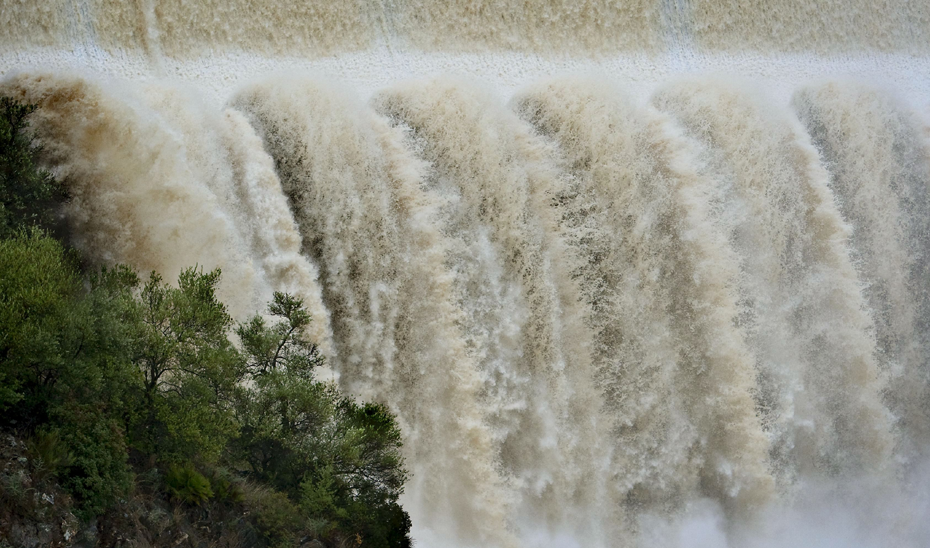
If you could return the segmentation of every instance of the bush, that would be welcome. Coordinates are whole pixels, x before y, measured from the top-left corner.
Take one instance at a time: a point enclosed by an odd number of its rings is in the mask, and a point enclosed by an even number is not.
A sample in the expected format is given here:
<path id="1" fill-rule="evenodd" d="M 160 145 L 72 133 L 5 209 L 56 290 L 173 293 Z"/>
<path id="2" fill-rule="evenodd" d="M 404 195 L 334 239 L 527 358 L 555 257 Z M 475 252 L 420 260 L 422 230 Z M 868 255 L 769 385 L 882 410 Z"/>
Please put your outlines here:
<path id="1" fill-rule="evenodd" d="M 124 432 L 117 421 L 95 406 L 72 402 L 62 408 L 55 416 L 63 441 L 69 449 L 72 462 L 58 474 L 63 487 L 75 496 L 77 505 L 75 513 L 84 521 L 101 514 L 119 498 L 128 494 L 132 487 L 133 477 L 128 463 Z"/>
<path id="2" fill-rule="evenodd" d="M 172 499 L 178 502 L 193 504 L 198 506 L 206 502 L 214 496 L 209 480 L 193 468 L 192 464 L 180 465 L 172 464 L 165 478 L 166 488 Z"/>
<path id="3" fill-rule="evenodd" d="M 27 453 L 32 465 L 33 478 L 39 482 L 45 481 L 56 474 L 59 470 L 71 464 L 72 457 L 66 445 L 61 439 L 57 430 L 39 431 L 30 439 L 26 443 Z"/>
<path id="4" fill-rule="evenodd" d="M 259 531 L 265 538 L 271 546 L 283 548 L 297 545 L 306 524 L 306 518 L 297 505 L 292 502 L 286 494 L 264 486 L 252 485 L 245 491 L 245 504 L 250 510 Z"/>
<path id="5" fill-rule="evenodd" d="M 241 480 L 224 468 L 214 467 L 205 475 L 209 481 L 214 494 L 214 500 L 226 503 L 241 503 L 244 499 L 244 495 L 241 484 Z"/>

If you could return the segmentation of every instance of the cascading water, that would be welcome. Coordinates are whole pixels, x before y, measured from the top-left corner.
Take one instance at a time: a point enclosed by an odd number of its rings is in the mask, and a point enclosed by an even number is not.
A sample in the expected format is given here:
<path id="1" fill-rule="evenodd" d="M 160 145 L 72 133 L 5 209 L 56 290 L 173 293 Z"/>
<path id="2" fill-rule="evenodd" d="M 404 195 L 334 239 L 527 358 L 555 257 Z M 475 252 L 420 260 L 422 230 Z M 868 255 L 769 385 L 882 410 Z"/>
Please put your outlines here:
<path id="1" fill-rule="evenodd" d="M 847 232 L 826 183 L 828 178 L 806 135 L 782 111 L 755 105 L 751 93 L 698 82 L 683 84 L 656 94 L 653 101 L 658 107 L 673 113 L 704 150 L 698 157 L 712 184 L 721 185 L 716 220 L 741 258 L 742 278 L 739 283 L 740 325 L 756 355 L 759 384 L 758 405 L 772 435 L 774 467 L 826 470 L 854 466 L 877 470 L 889 462 L 891 444 L 890 423 L 878 397 L 882 388 L 875 356 L 874 333 L 861 301 L 861 289 L 844 244 Z"/>
<path id="2" fill-rule="evenodd" d="M 890 389 L 886 403 L 895 416 L 901 432 L 899 442 L 908 445 L 903 454 L 925 451 L 930 434 L 930 396 L 928 392 L 928 353 L 930 349 L 930 238 L 930 218 L 926 213 L 930 204 L 930 150 L 921 126 L 895 97 L 851 83 L 830 84 L 799 90 L 793 100 L 793 105 L 827 164 L 831 166 L 829 184 L 836 194 L 840 212 L 856 228 L 850 239 L 849 253 L 856 259 L 860 278 L 866 286 L 864 292 L 875 323 L 880 362 L 887 372 Z"/>
<path id="3" fill-rule="evenodd" d="M 533 88 L 515 100 L 519 110 L 544 135 L 552 137 L 562 152 L 569 182 L 559 195 L 558 207 L 582 262 L 578 274 L 591 307 L 597 311 L 599 377 L 609 415 L 615 420 L 616 451 L 627 458 L 615 462 L 615 474 L 627 477 L 624 497 L 673 502 L 687 492 L 709 492 L 739 506 L 752 506 L 770 497 L 771 479 L 765 467 L 766 442 L 752 404 L 753 377 L 751 360 L 740 334 L 733 328 L 735 305 L 726 287 L 736 275 L 731 252 L 709 227 L 704 206 L 688 204 L 699 178 L 680 163 L 688 147 L 666 119 L 650 108 L 636 109 L 615 89 L 587 81 L 558 81 Z"/>
<path id="4" fill-rule="evenodd" d="M 185 266 L 223 267 L 221 296 L 239 318 L 261 307 L 277 289 L 299 295 L 315 318 L 310 328 L 344 391 L 388 403 L 401 424 L 411 477 L 401 501 L 412 517 L 414 539 L 423 547 L 832 546 L 930 546 L 930 238 L 930 77 L 930 7 L 906 0 L 749 3 L 672 0 L 500 2 L 410 0 L 189 2 L 89 0 L 0 0 L 0 93 L 41 106 L 31 120 L 47 164 L 73 195 L 63 212 L 73 245 L 98 264 L 122 263 L 172 279 Z"/>

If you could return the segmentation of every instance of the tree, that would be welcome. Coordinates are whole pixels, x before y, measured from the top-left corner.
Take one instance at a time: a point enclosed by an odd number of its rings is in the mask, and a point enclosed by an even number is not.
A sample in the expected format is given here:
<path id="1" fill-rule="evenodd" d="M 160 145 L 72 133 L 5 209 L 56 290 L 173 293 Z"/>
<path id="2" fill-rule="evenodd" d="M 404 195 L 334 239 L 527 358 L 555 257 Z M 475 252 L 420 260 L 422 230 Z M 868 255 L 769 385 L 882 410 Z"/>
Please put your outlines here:
<path id="1" fill-rule="evenodd" d="M 57 380 L 64 360 L 62 334 L 68 321 L 71 304 L 79 289 L 79 281 L 61 246 L 54 240 L 37 231 L 19 233 L 14 237 L 0 241 L 0 359 L 0 387 L 0 411 L 17 403 L 23 412 L 19 418 L 25 420 L 35 417 L 39 420 L 46 413 L 38 408 L 48 397 L 47 393 Z"/>
<path id="2" fill-rule="evenodd" d="M 26 436 L 38 435 L 60 441 L 71 457 L 58 473 L 61 483 L 78 497 L 85 515 L 100 511 L 129 485 L 129 476 L 121 422 L 117 418 L 126 407 L 126 393 L 138 378 L 126 351 L 126 310 L 132 301 L 131 290 L 137 279 L 128 269 L 120 268 L 104 271 L 95 276 L 88 292 L 78 275 L 74 260 L 57 241 L 36 228 L 0 241 L 0 387 L 0 408 L 11 425 Z"/>
<path id="3" fill-rule="evenodd" d="M 236 429 L 232 414 L 233 395 L 242 376 L 241 360 L 227 337 L 232 321 L 223 304 L 216 298 L 216 289 L 220 276 L 220 269 L 205 273 L 194 267 L 181 272 L 176 288 L 168 286 L 157 273 L 153 273 L 141 292 L 137 322 L 138 330 L 133 339 L 132 362 L 139 367 L 143 378 L 139 407 L 145 411 L 132 418 L 129 439 L 136 449 L 168 461 L 185 461 L 196 457 L 211 461 L 217 459 Z"/>
<path id="4" fill-rule="evenodd" d="M 125 265 L 82 272 L 76 253 L 48 234 L 55 223 L 55 207 L 66 197 L 61 185 L 36 162 L 41 151 L 28 132 L 28 117 L 37 107 L 0 97 L 0 428 L 28 441 L 29 466 L 37 483 L 55 480 L 77 499 L 76 515 L 86 520 L 100 515 L 103 524 L 119 499 L 133 488 L 132 466 L 150 478 L 162 478 L 153 493 L 149 482 L 137 484 L 144 496 L 169 497 L 178 502 L 250 513 L 242 531 L 255 531 L 268 545 L 289 546 L 309 536 L 336 541 L 361 538 L 367 547 L 409 547 L 410 519 L 397 503 L 406 475 L 400 453 L 400 432 L 388 408 L 375 403 L 358 403 L 341 395 L 334 385 L 317 382 L 313 372 L 324 360 L 305 333 L 311 318 L 298 299 L 276 292 L 268 313 L 279 320 L 270 325 L 258 315 L 236 330 L 244 350 L 238 351 L 228 338 L 233 321 L 215 294 L 221 271 L 184 270 L 173 288 L 154 272 L 145 284 Z M 247 485 L 226 467 L 231 463 L 261 484 Z M 154 464 L 168 473 L 146 470 Z"/>
<path id="5" fill-rule="evenodd" d="M 247 387 L 241 393 L 237 414 L 240 424 L 240 437 L 235 441 L 236 456 L 247 465 L 251 476 L 267 483 L 299 503 L 315 524 L 315 534 L 324 537 L 337 531 L 354 531 L 361 535 L 366 546 L 409 546 L 409 519 L 396 502 L 406 479 L 402 456 L 400 433 L 392 414 L 382 405 L 370 403 L 360 405 L 341 395 L 333 385 L 315 381 L 312 371 L 324 362 L 316 346 L 305 337 L 310 318 L 300 300 L 282 293 L 276 293 L 268 311 L 280 320 L 269 327 L 263 318 L 256 316 L 237 330 L 247 361 Z"/>
<path id="6" fill-rule="evenodd" d="M 27 131 L 29 125 L 27 117 L 38 108 L 34 105 L 24 105 L 8 97 L 1 97 L 0 102 L 0 236 L 7 236 L 24 226 L 53 227 L 55 220 L 53 204 L 65 200 L 66 194 L 61 184 L 47 171 L 38 167 L 36 161 L 42 149 L 34 143 L 32 137 Z"/>

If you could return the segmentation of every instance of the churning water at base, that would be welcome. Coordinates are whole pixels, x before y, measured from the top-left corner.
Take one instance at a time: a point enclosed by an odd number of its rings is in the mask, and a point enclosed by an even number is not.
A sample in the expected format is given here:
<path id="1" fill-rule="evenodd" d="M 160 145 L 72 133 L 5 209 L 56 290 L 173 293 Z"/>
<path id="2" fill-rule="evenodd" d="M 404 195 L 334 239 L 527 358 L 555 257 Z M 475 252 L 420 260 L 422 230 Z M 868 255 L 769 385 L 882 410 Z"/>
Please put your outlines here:
<path id="1" fill-rule="evenodd" d="M 301 296 L 314 318 L 310 333 L 327 355 L 332 378 L 353 395 L 384 401 L 398 414 L 411 478 L 403 498 L 418 545 L 426 548 L 775 547 L 924 547 L 930 545 L 930 238 L 930 128 L 921 110 L 930 82 L 913 72 L 930 66 L 926 57 L 888 57 L 905 95 L 854 80 L 782 81 L 777 92 L 734 79 L 694 74 L 708 49 L 924 52 L 929 18 L 919 2 L 820 2 L 816 15 L 792 0 L 771 11 L 760 3 L 726 17 L 719 2 L 629 0 L 617 11 L 609 1 L 554 2 L 530 11 L 523 2 L 177 2 L 57 1 L 39 7 L 0 0 L 0 94 L 41 105 L 31 120 L 48 166 L 73 195 L 63 211 L 73 244 L 99 265 L 121 262 L 171 278 L 189 264 L 223 268 L 221 296 L 240 320 L 280 290 Z M 491 49 L 489 56 L 455 57 L 498 84 L 561 71 L 558 62 L 500 54 L 505 50 L 582 52 L 568 67 L 613 68 L 637 64 L 633 56 L 585 65 L 584 54 L 661 48 L 677 43 L 672 55 L 643 62 L 645 79 L 620 83 L 603 76 L 548 77 L 514 92 L 470 78 L 440 76 L 404 82 L 408 61 L 446 63 L 433 49 Z M 255 51 L 272 60 L 367 49 L 375 52 L 352 61 L 364 84 L 354 87 L 302 72 L 252 78 Z M 118 81 L 83 70 L 17 70 L 52 58 L 131 78 Z M 413 43 L 427 52 L 393 55 Z M 879 8 L 899 19 L 876 19 Z"/>

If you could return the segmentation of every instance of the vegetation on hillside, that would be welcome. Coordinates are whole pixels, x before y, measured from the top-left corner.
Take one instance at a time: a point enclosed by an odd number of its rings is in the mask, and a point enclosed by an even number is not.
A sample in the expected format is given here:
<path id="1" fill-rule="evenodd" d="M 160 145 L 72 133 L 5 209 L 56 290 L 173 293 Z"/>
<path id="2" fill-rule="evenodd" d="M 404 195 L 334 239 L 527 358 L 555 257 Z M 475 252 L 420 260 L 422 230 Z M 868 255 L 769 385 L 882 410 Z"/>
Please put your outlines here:
<path id="1" fill-rule="evenodd" d="M 146 282 L 126 266 L 90 271 L 81 269 L 78 255 L 50 235 L 56 221 L 55 204 L 66 198 L 61 186 L 35 163 L 40 152 L 27 133 L 29 107 L 4 98 L 0 106 L 0 355 L 0 458 L 9 458 L 0 476 L 0 546 L 17 544 L 15 525 L 53 515 L 38 498 L 52 500 L 48 507 L 72 513 L 86 533 L 62 532 L 55 545 L 308 546 L 409 547 L 409 519 L 397 502 L 406 480 L 397 421 L 382 404 L 354 402 L 313 375 L 324 360 L 305 333 L 311 319 L 299 299 L 277 292 L 265 313 L 236 326 L 216 294 L 221 272 L 186 269 L 173 286 L 152 272 Z"/>

